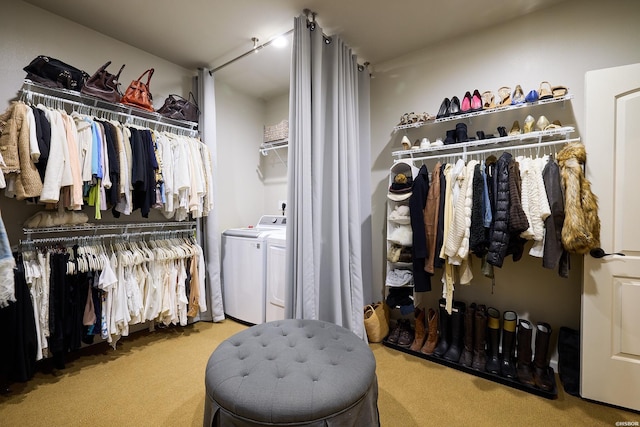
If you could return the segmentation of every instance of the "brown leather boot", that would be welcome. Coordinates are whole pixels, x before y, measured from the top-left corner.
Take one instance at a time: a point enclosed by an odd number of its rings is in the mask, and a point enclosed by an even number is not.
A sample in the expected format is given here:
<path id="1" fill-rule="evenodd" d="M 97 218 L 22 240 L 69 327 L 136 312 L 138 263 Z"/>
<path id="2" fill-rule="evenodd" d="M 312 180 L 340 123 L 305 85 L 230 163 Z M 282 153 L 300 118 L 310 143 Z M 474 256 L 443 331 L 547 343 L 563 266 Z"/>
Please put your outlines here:
<path id="1" fill-rule="evenodd" d="M 437 344 L 438 338 L 438 312 L 430 308 L 426 317 L 426 325 L 428 329 L 428 335 L 426 340 L 420 351 L 424 354 L 432 355 Z"/>
<path id="2" fill-rule="evenodd" d="M 531 362 L 532 358 L 531 340 L 533 327 L 529 321 L 520 319 L 517 331 L 517 361 L 516 368 L 518 380 L 522 383 L 531 386 L 535 386 L 533 375 Z"/>
<path id="3" fill-rule="evenodd" d="M 475 316 L 476 304 L 472 303 L 467 309 L 465 313 L 464 324 L 464 348 L 461 356 L 459 362 L 463 366 L 468 367 L 472 367 L 473 353 L 474 318 Z"/>
<path id="4" fill-rule="evenodd" d="M 426 336 L 425 319 L 425 311 L 420 309 L 416 309 L 415 326 L 415 331 L 414 340 L 409 350 L 416 351 L 420 351 L 423 345 Z"/>
<path id="5" fill-rule="evenodd" d="M 552 330 L 550 325 L 548 323 L 538 322 L 536 327 L 535 351 L 533 365 L 533 375 L 536 387 L 549 392 L 553 387 L 553 379 L 549 368 L 548 355 L 549 343 Z"/>
<path id="6" fill-rule="evenodd" d="M 472 365 L 472 369 L 484 371 L 486 363 L 486 355 L 485 351 L 486 341 L 487 317 L 485 304 L 477 306 L 474 322 L 474 345 Z"/>

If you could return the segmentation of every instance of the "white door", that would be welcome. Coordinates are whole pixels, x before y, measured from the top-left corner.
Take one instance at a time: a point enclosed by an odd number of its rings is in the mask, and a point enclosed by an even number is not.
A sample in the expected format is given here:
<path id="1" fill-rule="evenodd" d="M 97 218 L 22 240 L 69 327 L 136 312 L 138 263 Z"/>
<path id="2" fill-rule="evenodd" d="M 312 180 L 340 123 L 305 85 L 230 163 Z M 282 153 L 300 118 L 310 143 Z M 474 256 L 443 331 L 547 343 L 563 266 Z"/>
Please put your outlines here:
<path id="1" fill-rule="evenodd" d="M 586 173 L 598 198 L 601 223 L 601 246 L 607 253 L 620 252 L 627 256 L 613 255 L 598 260 L 586 255 L 584 265 L 584 281 L 582 299 L 581 396 L 586 398 L 640 411 L 640 153 L 640 64 L 625 66 L 589 72 L 585 76 L 586 99 L 586 130 L 584 140 L 588 155 Z"/>

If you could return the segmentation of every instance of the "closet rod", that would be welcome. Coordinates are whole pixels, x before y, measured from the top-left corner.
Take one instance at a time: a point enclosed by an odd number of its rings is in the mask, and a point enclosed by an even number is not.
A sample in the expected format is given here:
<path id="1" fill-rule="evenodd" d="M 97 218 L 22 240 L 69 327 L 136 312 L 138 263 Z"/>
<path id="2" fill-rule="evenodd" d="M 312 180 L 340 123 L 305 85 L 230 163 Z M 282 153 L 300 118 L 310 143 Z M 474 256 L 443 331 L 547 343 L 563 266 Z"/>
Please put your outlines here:
<path id="1" fill-rule="evenodd" d="M 38 90 L 29 89 L 22 86 L 20 94 L 30 102 L 32 97 L 39 97 L 43 99 L 79 107 L 88 108 L 90 112 L 97 111 L 106 114 L 116 115 L 125 119 L 126 122 L 138 120 L 142 123 L 151 123 L 184 132 L 188 132 L 192 135 L 197 135 L 197 123 L 188 122 L 183 125 L 176 125 L 160 120 L 156 120 L 131 114 L 134 112 L 133 108 L 119 104 L 113 107 L 126 109 L 128 111 L 119 111 L 100 107 L 50 94 L 40 92 L 43 91 L 51 91 L 65 95 L 80 97 L 82 100 L 82 95 L 78 94 L 69 94 L 65 91 L 39 86 L 26 79 L 23 85 L 35 88 Z M 92 99 L 93 102 L 107 102 L 97 99 Z M 148 113 L 152 115 L 158 113 Z"/>
<path id="2" fill-rule="evenodd" d="M 467 151 L 467 147 L 464 147 L 462 152 L 448 153 L 443 153 L 436 155 L 416 157 L 397 159 L 393 162 L 405 161 L 409 160 L 414 161 L 420 161 L 434 159 L 440 159 L 444 157 L 454 157 L 461 156 L 464 160 L 469 155 L 490 153 L 494 153 L 498 151 L 505 151 L 523 149 L 535 149 L 542 147 L 557 145 L 580 141 L 580 138 L 575 138 L 571 139 L 565 139 L 558 141 L 553 141 L 531 144 L 525 144 L 513 146 L 507 146 L 488 149 Z"/>
<path id="3" fill-rule="evenodd" d="M 130 230 L 150 228 L 157 228 L 156 232 L 165 231 L 165 228 L 171 228 L 175 227 L 187 229 L 194 229 L 196 225 L 196 221 L 182 221 L 180 222 L 150 222 L 146 223 L 100 224 L 94 224 L 78 225 L 51 227 L 33 228 L 23 228 L 23 232 L 29 240 L 32 234 L 64 233 L 73 232 L 93 232 L 95 236 L 98 231 L 109 230 L 121 230 L 121 233 L 128 233 Z"/>
<path id="4" fill-rule="evenodd" d="M 25 239 L 20 241 L 20 246 L 34 246 L 40 244 L 63 243 L 80 241 L 81 242 L 90 242 L 107 239 L 118 239 L 127 240 L 132 237 L 154 236 L 161 240 L 176 237 L 181 234 L 191 234 L 196 230 L 193 228 L 184 228 L 186 229 L 159 231 L 150 231 L 126 233 L 117 233 L 86 236 L 66 236 L 45 238 Z"/>
<path id="5" fill-rule="evenodd" d="M 217 67 L 209 71 L 209 75 L 212 76 L 215 72 L 220 70 L 233 63 L 249 55 L 258 51 L 274 42 L 278 38 L 286 36 L 292 33 L 295 30 L 291 29 L 275 37 L 262 44 L 255 46 L 250 50 L 240 55 Z"/>

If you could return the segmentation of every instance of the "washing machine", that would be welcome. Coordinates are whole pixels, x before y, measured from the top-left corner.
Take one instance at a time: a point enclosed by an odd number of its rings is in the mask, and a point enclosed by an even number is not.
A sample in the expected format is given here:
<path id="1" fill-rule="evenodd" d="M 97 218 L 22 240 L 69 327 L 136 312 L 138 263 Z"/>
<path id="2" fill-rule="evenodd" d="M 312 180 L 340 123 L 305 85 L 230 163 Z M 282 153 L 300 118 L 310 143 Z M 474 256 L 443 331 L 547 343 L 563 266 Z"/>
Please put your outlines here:
<path id="1" fill-rule="evenodd" d="M 286 228 L 286 220 L 284 216 L 266 215 L 261 217 L 256 225 L 252 227 L 234 228 L 226 230 L 222 233 L 222 257 L 221 280 L 224 311 L 227 316 L 247 324 L 260 324 L 265 322 L 267 262 L 267 239 L 271 234 L 283 232 Z"/>
<path id="2" fill-rule="evenodd" d="M 285 290 L 286 258 L 286 229 L 269 235 L 266 240 L 267 248 L 267 257 L 265 315 L 266 322 L 285 319 Z"/>

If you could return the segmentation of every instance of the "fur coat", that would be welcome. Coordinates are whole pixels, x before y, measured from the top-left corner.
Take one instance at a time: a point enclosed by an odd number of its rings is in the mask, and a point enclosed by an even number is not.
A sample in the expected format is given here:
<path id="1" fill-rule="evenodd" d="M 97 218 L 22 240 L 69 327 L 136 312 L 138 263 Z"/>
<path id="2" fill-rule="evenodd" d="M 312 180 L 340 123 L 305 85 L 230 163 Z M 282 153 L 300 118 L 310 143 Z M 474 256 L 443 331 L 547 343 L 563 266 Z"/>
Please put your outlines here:
<path id="1" fill-rule="evenodd" d="M 573 142 L 568 144 L 558 153 L 557 158 L 560 168 L 561 179 L 565 202 L 565 217 L 562 232 L 562 244 L 569 253 L 586 254 L 592 249 L 600 246 L 600 220 L 598 216 L 598 206 L 597 197 L 592 193 L 590 183 L 584 176 L 583 169 L 586 159 L 586 151 L 584 145 L 580 142 Z"/>

